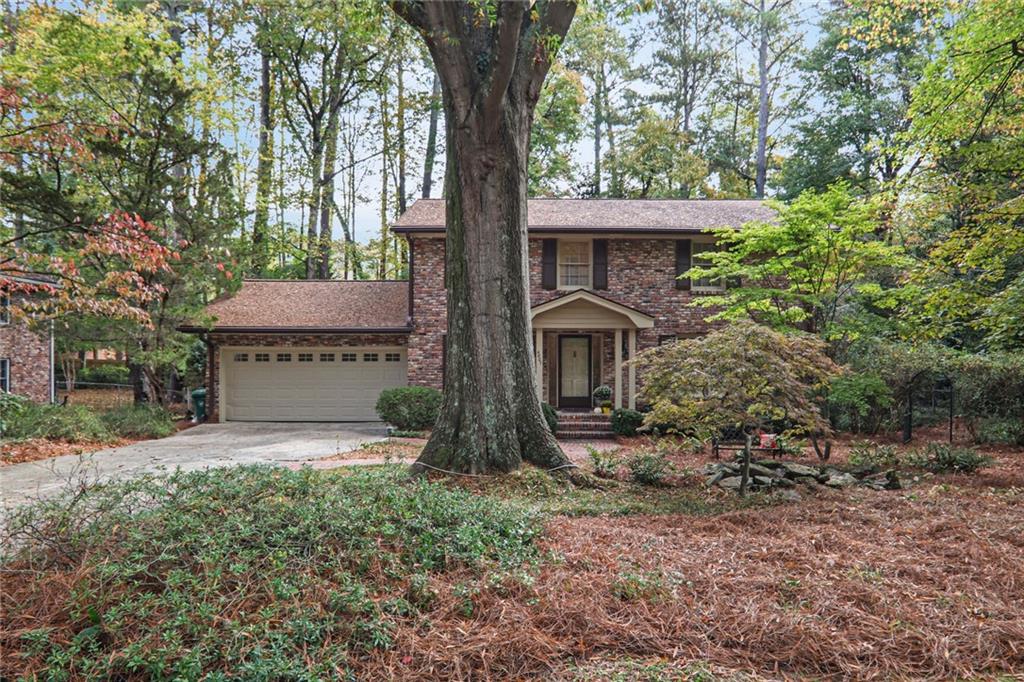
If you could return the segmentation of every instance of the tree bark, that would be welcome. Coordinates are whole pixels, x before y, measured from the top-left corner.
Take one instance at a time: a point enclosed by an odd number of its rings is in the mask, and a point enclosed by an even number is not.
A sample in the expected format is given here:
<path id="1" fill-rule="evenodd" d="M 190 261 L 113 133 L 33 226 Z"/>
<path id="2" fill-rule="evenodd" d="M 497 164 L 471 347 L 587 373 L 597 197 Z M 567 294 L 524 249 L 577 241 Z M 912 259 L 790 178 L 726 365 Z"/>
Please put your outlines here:
<path id="1" fill-rule="evenodd" d="M 440 100 L 441 94 L 440 80 L 435 72 L 433 77 L 428 134 L 424 159 L 422 198 L 430 198 L 432 187 L 432 177 L 437 148 L 437 136 L 438 122 L 441 104 Z"/>
<path id="2" fill-rule="evenodd" d="M 759 98 L 757 139 L 755 187 L 755 196 L 759 199 L 764 197 L 765 191 L 767 166 L 766 149 L 769 112 L 768 51 L 768 26 L 766 9 L 764 0 L 760 0 L 760 12 L 758 18 L 759 43 L 758 48 Z"/>
<path id="3" fill-rule="evenodd" d="M 413 471 L 431 469 L 476 474 L 513 471 L 525 460 L 549 469 L 571 466 L 545 423 L 535 387 L 529 309 L 526 209 L 529 136 L 534 110 L 551 58 L 547 37 L 563 38 L 575 11 L 574 2 L 539 2 L 531 9 L 528 2 L 499 2 L 494 22 L 479 22 L 473 2 L 396 2 L 392 5 L 401 17 L 420 30 L 429 47 L 442 82 L 447 134 L 445 190 L 447 217 L 446 235 L 447 345 L 444 399 L 439 418 Z"/>
<path id="4" fill-rule="evenodd" d="M 272 113 L 272 84 L 270 54 L 266 51 L 261 51 L 261 74 L 259 98 L 259 107 L 260 129 L 258 145 L 257 180 L 256 184 L 255 207 L 252 241 L 251 268 L 255 274 L 262 275 L 267 266 L 269 257 L 268 240 L 270 195 L 272 190 L 273 156 L 273 133 L 274 123 Z"/>
<path id="5" fill-rule="evenodd" d="M 320 216 L 319 239 L 317 251 L 317 275 L 319 279 L 329 279 L 331 275 L 330 270 L 330 262 L 332 238 L 332 225 L 335 202 L 335 173 L 337 150 L 338 120 L 335 115 L 329 122 L 325 147 L 322 178 L 320 192 Z"/>

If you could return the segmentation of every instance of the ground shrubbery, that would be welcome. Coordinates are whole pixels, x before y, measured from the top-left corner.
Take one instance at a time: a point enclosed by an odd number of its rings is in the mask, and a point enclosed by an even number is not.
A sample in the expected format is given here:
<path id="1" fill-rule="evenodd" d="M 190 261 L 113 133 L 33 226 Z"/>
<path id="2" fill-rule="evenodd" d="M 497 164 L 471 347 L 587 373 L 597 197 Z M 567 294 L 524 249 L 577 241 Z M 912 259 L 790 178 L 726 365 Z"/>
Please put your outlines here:
<path id="1" fill-rule="evenodd" d="M 973 473 L 992 462 L 990 458 L 977 452 L 972 448 L 959 447 L 942 443 L 929 443 L 924 448 L 913 453 L 906 458 L 906 463 L 912 466 L 922 468 L 937 473 Z"/>
<path id="2" fill-rule="evenodd" d="M 629 437 L 636 435 L 639 428 L 642 426 L 644 418 L 643 414 L 635 410 L 625 409 L 617 409 L 612 412 L 611 419 L 611 426 L 613 431 L 618 435 Z"/>
<path id="3" fill-rule="evenodd" d="M 71 442 L 97 442 L 121 438 L 159 438 L 172 434 L 175 429 L 174 419 L 168 411 L 161 407 L 144 405 L 119 408 L 108 412 L 99 412 L 82 405 L 39 405 L 26 400 L 4 398 L 3 420 L 0 424 L 3 437 L 17 440 L 30 439 L 61 440 Z"/>
<path id="4" fill-rule="evenodd" d="M 376 411 L 382 420 L 404 431 L 420 431 L 432 428 L 438 417 L 442 401 L 442 393 L 436 389 L 425 387 L 400 387 L 382 391 L 376 404 Z"/>
<path id="5" fill-rule="evenodd" d="M 45 502 L 16 515 L 8 527 L 16 550 L 3 560 L 10 573 L 3 592 L 0 678 L 87 679 L 237 677 L 241 679 L 346 679 L 359 676 L 353 670 L 372 650 L 391 648 L 397 627 L 429 627 L 432 608 L 448 608 L 454 595 L 434 589 L 435 576 L 455 572 L 472 610 L 472 595 L 538 560 L 541 525 L 534 513 L 465 491 L 395 473 L 367 471 L 350 475 L 250 467 L 178 474 L 94 488 L 80 498 Z"/>
<path id="6" fill-rule="evenodd" d="M 544 419 L 548 427 L 552 434 L 556 434 L 558 429 L 558 417 L 556 409 L 547 403 L 541 403 Z"/>

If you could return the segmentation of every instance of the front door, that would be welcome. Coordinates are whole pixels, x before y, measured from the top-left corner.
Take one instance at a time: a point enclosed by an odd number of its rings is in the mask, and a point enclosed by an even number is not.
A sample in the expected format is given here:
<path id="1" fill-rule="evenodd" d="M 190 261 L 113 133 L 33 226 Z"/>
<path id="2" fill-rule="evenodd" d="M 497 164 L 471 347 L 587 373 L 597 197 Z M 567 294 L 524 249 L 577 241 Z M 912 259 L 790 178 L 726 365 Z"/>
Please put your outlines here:
<path id="1" fill-rule="evenodd" d="M 589 408 L 591 404 L 591 336 L 561 335 L 559 339 L 559 407 L 576 407 Z"/>

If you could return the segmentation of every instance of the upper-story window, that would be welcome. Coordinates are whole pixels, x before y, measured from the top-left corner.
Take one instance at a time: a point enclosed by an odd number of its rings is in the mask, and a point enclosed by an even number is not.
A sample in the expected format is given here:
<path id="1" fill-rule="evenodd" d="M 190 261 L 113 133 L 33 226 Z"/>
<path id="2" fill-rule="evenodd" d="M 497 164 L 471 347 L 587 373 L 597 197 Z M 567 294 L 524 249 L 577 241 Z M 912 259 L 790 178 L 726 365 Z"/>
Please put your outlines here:
<path id="1" fill-rule="evenodd" d="M 713 265 L 707 254 L 719 250 L 717 244 L 708 242 L 694 242 L 692 245 L 692 263 L 693 267 L 707 268 Z M 691 281 L 692 290 L 697 291 L 711 292 L 724 291 L 725 285 L 721 279 L 699 278 L 693 278 Z"/>
<path id="2" fill-rule="evenodd" d="M 590 288 L 592 284 L 592 274 L 591 241 L 580 241 L 558 240 L 558 288 Z"/>
<path id="3" fill-rule="evenodd" d="M 0 325 L 6 325 L 10 323 L 10 298 L 7 294 L 0 296 Z"/>

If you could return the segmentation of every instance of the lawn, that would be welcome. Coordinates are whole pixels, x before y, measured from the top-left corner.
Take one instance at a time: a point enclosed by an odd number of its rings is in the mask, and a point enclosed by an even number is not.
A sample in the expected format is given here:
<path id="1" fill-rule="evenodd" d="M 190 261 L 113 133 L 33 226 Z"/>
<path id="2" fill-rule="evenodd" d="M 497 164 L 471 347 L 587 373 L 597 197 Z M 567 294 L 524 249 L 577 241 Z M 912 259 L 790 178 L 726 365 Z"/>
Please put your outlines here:
<path id="1" fill-rule="evenodd" d="M 990 468 L 974 475 L 909 472 L 903 491 L 815 488 L 794 501 L 767 495 L 739 496 L 703 486 L 701 477 L 685 471 L 662 488 L 610 482 L 604 490 L 573 487 L 530 468 L 506 477 L 409 480 L 400 466 L 360 467 L 325 471 L 237 468 L 112 485 L 44 504 L 13 520 L 4 576 L 0 677 L 115 678 L 310 679 L 501 679 L 535 677 L 566 680 L 848 678 L 994 678 L 1024 673 L 1024 478 L 1016 472 L 1022 452 L 1004 448 Z"/>

